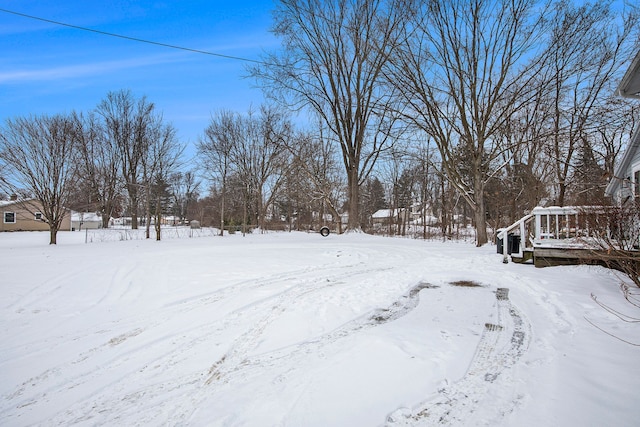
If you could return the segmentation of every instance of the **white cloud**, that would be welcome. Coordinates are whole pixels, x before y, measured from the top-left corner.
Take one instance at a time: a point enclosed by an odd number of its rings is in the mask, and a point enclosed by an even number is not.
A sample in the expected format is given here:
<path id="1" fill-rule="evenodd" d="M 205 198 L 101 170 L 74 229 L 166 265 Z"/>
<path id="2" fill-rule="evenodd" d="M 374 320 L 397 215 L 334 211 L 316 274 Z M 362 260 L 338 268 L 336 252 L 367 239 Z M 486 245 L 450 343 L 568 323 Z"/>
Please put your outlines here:
<path id="1" fill-rule="evenodd" d="M 47 68 L 0 71 L 0 84 L 6 84 L 43 81 L 51 81 L 71 79 L 82 77 L 102 75 L 131 69 L 172 62 L 176 62 L 176 55 L 170 56 L 165 55 L 161 56 L 156 56 L 122 60 L 104 61 L 62 66 L 56 66 Z"/>

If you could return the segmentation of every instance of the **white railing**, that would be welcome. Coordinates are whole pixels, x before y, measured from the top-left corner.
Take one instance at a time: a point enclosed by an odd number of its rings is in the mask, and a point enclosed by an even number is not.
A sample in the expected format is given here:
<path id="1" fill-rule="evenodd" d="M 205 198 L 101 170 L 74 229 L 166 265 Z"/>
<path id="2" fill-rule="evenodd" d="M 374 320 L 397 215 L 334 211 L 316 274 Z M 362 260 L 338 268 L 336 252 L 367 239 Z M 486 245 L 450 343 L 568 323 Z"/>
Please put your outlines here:
<path id="1" fill-rule="evenodd" d="M 523 257 L 524 249 L 526 245 L 527 227 L 528 223 L 533 219 L 534 215 L 532 214 L 527 215 L 506 228 L 500 230 L 497 235 L 497 238 L 502 240 L 503 248 L 503 262 L 508 264 L 509 245 L 509 241 L 508 237 L 516 229 L 519 231 L 520 241 L 518 251 L 515 255 L 519 257 Z M 510 255 L 514 256 L 514 252 Z"/>
<path id="2" fill-rule="evenodd" d="M 496 236 L 503 241 L 503 262 L 508 263 L 509 234 L 519 235 L 520 239 L 519 251 L 511 254 L 513 256 L 522 257 L 526 247 L 582 248 L 591 246 L 587 243 L 602 236 L 603 232 L 608 233 L 607 207 L 601 206 L 572 206 L 560 207 L 554 206 L 552 207 L 536 207 L 527 215 L 508 227 L 501 230 Z M 531 229 L 531 223 L 533 223 L 533 229 Z"/>

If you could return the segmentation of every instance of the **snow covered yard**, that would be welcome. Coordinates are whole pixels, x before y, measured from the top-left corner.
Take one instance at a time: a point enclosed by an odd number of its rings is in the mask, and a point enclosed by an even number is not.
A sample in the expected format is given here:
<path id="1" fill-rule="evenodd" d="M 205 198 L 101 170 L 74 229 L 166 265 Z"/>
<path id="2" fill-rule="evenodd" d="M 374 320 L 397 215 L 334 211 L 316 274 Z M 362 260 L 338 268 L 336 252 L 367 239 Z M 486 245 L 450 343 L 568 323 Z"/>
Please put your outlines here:
<path id="1" fill-rule="evenodd" d="M 628 345 L 596 329 L 586 319 L 623 338 L 640 342 L 639 326 L 614 318 L 591 299 L 590 294 L 622 311 L 632 312 L 620 295 L 617 274 L 599 267 L 559 267 L 542 269 L 502 262 L 493 245 L 482 248 L 460 243 L 443 243 L 353 235 L 321 237 L 317 234 L 289 233 L 151 241 L 131 241 L 84 244 L 84 233 L 60 233 L 57 246 L 49 246 L 47 233 L 2 233 L 0 241 L 0 426 L 40 425 L 389 426 L 402 425 L 519 426 L 633 426 L 640 418 L 637 392 L 640 388 L 640 348 Z"/>

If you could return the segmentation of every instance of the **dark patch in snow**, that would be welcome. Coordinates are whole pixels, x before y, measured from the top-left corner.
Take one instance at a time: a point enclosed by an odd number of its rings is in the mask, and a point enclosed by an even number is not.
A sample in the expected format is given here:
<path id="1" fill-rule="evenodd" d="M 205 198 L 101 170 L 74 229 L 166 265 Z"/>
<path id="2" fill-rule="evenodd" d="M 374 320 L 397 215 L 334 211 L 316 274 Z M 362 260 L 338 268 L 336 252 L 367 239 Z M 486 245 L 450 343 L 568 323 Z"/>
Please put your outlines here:
<path id="1" fill-rule="evenodd" d="M 484 379 L 488 382 L 492 382 L 496 380 L 499 374 L 497 373 L 486 373 Z"/>
<path id="2" fill-rule="evenodd" d="M 499 300 L 507 300 L 509 299 L 508 295 L 509 293 L 509 289 L 507 288 L 497 288 L 496 293 L 496 298 Z"/>
<path id="3" fill-rule="evenodd" d="M 421 290 L 438 288 L 438 286 L 423 282 L 410 289 L 408 293 L 402 296 L 388 308 L 376 310 L 374 314 L 370 317 L 370 321 L 380 324 L 395 320 L 405 315 L 412 310 L 418 305 L 419 301 L 418 295 Z"/>
<path id="4" fill-rule="evenodd" d="M 499 325 L 488 323 L 486 323 L 485 326 L 485 330 L 491 332 L 493 332 L 498 331 L 496 332 L 502 331 L 503 327 Z"/>
<path id="5" fill-rule="evenodd" d="M 482 287 L 482 285 L 474 281 L 468 280 L 460 280 L 458 281 L 450 282 L 450 285 L 460 287 Z"/>

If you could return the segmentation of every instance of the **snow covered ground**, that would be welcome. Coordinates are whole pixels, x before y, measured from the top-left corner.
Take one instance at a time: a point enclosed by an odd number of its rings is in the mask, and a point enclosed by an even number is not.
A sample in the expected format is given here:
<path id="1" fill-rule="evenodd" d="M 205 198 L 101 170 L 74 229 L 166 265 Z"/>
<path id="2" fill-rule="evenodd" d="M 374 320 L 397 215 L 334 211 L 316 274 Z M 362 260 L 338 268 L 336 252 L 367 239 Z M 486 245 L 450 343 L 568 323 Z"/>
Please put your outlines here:
<path id="1" fill-rule="evenodd" d="M 625 323 L 598 306 L 589 295 L 622 311 L 634 314 L 617 289 L 622 278 L 600 267 L 559 267 L 542 269 L 502 262 L 493 245 L 480 248 L 467 244 L 384 238 L 358 234 L 321 236 L 317 234 L 287 233 L 164 240 L 84 243 L 85 233 L 60 232 L 57 246 L 48 246 L 48 233 L 0 233 L 0 425 L 355 426 L 459 425 L 464 426 L 636 426 L 639 420 L 640 350 L 598 330 L 589 321 L 624 339 L 640 341 L 639 324 Z"/>

